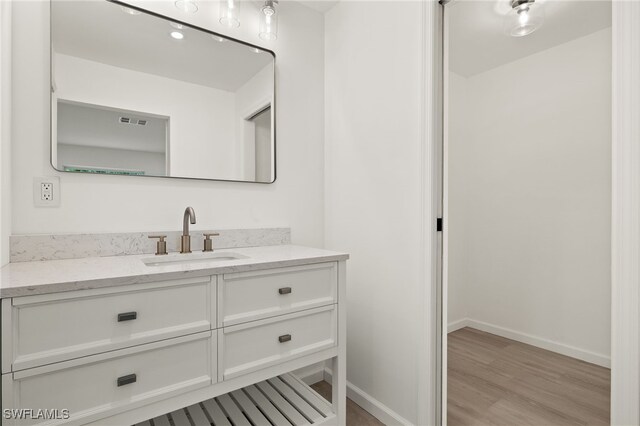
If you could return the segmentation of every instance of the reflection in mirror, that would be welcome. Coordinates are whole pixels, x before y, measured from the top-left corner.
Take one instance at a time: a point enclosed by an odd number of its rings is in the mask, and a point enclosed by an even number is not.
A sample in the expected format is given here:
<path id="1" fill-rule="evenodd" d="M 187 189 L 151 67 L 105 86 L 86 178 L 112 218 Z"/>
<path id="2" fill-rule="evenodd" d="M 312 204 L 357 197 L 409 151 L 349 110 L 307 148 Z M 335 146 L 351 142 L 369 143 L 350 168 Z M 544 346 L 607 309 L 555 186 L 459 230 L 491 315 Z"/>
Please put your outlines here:
<path id="1" fill-rule="evenodd" d="M 64 171 L 117 174 L 167 176 L 168 165 L 167 160 L 168 130 L 169 118 L 73 102 L 58 99 L 57 104 L 58 123 L 57 152 L 58 166 Z"/>
<path id="2" fill-rule="evenodd" d="M 176 177 L 269 183 L 275 181 L 274 55 L 268 51 L 147 13 L 130 14 L 117 3 L 109 1 L 87 2 L 52 0 L 51 9 L 52 101 L 52 164 L 59 171 L 107 174 Z"/>

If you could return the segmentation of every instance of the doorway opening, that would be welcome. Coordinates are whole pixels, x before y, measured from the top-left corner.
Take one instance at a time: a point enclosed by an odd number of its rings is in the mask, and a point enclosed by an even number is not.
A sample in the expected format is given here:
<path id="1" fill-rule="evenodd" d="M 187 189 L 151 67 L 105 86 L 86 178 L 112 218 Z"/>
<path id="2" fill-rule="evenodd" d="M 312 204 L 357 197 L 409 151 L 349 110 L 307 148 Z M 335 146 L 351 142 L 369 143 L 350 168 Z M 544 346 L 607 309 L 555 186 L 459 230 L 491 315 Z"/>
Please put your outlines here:
<path id="1" fill-rule="evenodd" d="M 444 206 L 446 226 L 444 260 L 444 319 L 448 333 L 444 341 L 446 356 L 446 423 L 451 426 L 478 424 L 609 424 L 611 313 L 611 1 L 572 2 L 453 1 L 445 7 L 444 42 L 445 119 Z M 514 33 L 513 26 L 534 22 L 534 11 L 543 10 L 534 30 L 526 34 Z M 528 22 L 518 10 L 523 4 L 530 7 Z"/>

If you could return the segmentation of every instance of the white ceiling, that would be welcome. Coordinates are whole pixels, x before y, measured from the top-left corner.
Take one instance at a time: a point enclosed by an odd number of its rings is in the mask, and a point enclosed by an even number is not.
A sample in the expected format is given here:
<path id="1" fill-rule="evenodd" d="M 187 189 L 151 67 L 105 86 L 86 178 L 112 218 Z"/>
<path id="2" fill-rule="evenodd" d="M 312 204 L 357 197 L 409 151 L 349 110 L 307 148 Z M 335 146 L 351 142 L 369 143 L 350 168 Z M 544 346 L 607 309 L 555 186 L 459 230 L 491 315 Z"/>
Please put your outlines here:
<path id="1" fill-rule="evenodd" d="M 56 52 L 116 66 L 234 92 L 258 72 L 273 62 L 273 57 L 269 52 L 256 53 L 247 46 L 228 41 L 222 43 L 215 40 L 207 33 L 185 27 L 182 31 L 186 37 L 179 41 L 169 37 L 170 32 L 175 30 L 167 21 L 146 14 L 130 15 L 123 12 L 119 5 L 105 1 L 58 1 L 52 1 L 52 43 Z"/>
<path id="2" fill-rule="evenodd" d="M 315 10 L 322 13 L 325 13 L 338 3 L 339 0 L 297 0 L 302 4 Z"/>
<path id="3" fill-rule="evenodd" d="M 545 24 L 532 34 L 522 37 L 511 37 L 503 33 L 503 17 L 510 9 L 510 0 L 459 0 L 446 6 L 449 17 L 449 66 L 451 71 L 466 77 L 481 73 L 502 65 L 611 26 L 611 2 L 591 0 L 570 1 L 564 0 L 537 0 L 535 5 L 544 7 L 546 14 Z"/>
<path id="4" fill-rule="evenodd" d="M 58 143 L 65 144 L 161 153 L 166 152 L 166 130 L 167 118 L 163 118 L 106 108 L 98 107 L 82 104 L 59 102 L 57 112 L 58 119 L 57 124 Z M 148 123 L 144 126 L 120 123 L 118 118 L 122 116 L 137 119 L 146 119 Z"/>

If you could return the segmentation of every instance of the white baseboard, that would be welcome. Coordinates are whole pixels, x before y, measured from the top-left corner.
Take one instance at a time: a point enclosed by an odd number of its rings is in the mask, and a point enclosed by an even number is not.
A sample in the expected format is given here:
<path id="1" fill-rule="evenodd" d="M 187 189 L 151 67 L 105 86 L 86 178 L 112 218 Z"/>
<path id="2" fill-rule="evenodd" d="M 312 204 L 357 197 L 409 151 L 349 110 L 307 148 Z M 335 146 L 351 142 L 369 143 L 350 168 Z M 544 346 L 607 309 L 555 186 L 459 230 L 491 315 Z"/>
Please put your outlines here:
<path id="1" fill-rule="evenodd" d="M 448 325 L 448 331 L 451 332 L 464 327 L 468 327 L 493 334 L 561 354 L 604 367 L 610 368 L 611 364 L 610 357 L 605 355 L 593 352 L 547 339 L 480 321 L 475 320 L 468 318 L 462 320 L 456 321 Z"/>
<path id="2" fill-rule="evenodd" d="M 347 382 L 347 397 L 375 417 L 384 424 L 390 426 L 400 426 L 398 425 L 412 426 L 412 423 L 407 420 L 376 399 L 348 381 Z M 325 368 L 324 373 L 324 380 L 331 384 L 332 381 L 332 373 L 329 368 Z"/>
<path id="3" fill-rule="evenodd" d="M 314 384 L 324 380 L 325 363 L 321 362 L 293 371 L 293 373 L 305 383 L 308 385 Z"/>
<path id="4" fill-rule="evenodd" d="M 452 322 L 448 324 L 448 333 L 450 333 L 468 326 L 468 322 L 469 320 L 468 318 L 465 318 Z"/>

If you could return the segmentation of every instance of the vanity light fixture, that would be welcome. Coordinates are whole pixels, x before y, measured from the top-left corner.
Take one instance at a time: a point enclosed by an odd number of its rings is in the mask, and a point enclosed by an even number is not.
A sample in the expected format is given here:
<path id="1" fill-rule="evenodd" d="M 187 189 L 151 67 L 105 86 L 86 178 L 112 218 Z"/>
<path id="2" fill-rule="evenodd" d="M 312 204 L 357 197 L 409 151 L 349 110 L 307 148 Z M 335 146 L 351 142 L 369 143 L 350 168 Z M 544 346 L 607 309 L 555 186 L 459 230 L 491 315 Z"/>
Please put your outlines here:
<path id="1" fill-rule="evenodd" d="M 175 7 L 182 11 L 186 13 L 195 13 L 198 11 L 198 7 L 195 1 L 193 0 L 178 0 L 174 2 L 175 6 Z"/>
<path id="2" fill-rule="evenodd" d="M 177 40 L 181 40 L 184 38 L 184 34 L 182 32 L 178 31 L 172 31 L 171 33 L 170 31 L 170 36 L 175 39 Z"/>
<path id="3" fill-rule="evenodd" d="M 264 40 L 276 40 L 277 38 L 278 16 L 276 12 L 276 4 L 278 4 L 278 0 L 266 0 L 261 10 L 259 34 L 259 37 Z"/>
<path id="4" fill-rule="evenodd" d="M 220 0 L 220 16 L 219 21 L 221 24 L 230 28 L 236 28 L 240 26 L 240 4 L 241 4 L 239 0 Z"/>
<path id="5" fill-rule="evenodd" d="M 142 12 L 139 11 L 126 6 L 120 6 L 122 11 L 127 14 L 132 15 L 138 15 Z"/>
<path id="6" fill-rule="evenodd" d="M 545 16 L 544 10 L 541 4 L 537 3 L 536 0 L 511 0 L 511 9 L 505 17 L 505 24 L 504 28 L 506 33 L 511 36 L 520 37 L 531 34 L 543 25 Z"/>

